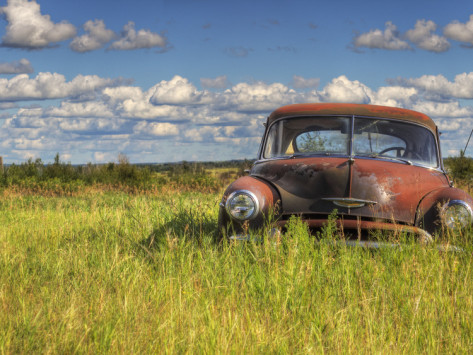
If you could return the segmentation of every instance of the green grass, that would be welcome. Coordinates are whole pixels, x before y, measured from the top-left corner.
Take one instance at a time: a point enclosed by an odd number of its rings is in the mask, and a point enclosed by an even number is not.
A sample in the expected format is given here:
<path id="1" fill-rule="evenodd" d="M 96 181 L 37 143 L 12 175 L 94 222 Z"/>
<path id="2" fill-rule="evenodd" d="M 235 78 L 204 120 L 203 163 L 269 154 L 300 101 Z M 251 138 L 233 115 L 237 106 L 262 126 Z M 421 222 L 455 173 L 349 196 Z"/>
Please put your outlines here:
<path id="1" fill-rule="evenodd" d="M 5 193 L 0 203 L 0 353 L 154 353 L 158 352 L 201 353 L 229 352 L 268 353 L 471 353 L 473 349 L 473 291 L 472 250 L 467 235 L 460 238 L 465 248 L 464 253 L 444 253 L 435 248 L 407 242 L 400 248 L 370 250 L 334 245 L 331 233 L 325 232 L 320 243 L 315 243 L 303 224 L 295 220 L 280 241 L 263 243 L 215 244 L 213 238 L 216 229 L 219 194 L 209 193 L 162 191 L 156 194 L 138 195 L 97 191 L 70 197 L 23 196 Z"/>

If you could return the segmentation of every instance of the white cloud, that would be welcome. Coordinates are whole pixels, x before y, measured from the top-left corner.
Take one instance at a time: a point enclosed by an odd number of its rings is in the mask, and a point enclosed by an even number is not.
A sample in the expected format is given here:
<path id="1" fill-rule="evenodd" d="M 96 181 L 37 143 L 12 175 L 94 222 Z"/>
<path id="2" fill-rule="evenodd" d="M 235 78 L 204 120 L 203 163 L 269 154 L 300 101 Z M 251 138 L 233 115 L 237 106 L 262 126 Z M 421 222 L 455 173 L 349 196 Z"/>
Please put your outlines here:
<path id="1" fill-rule="evenodd" d="M 124 27 L 121 36 L 121 38 L 114 42 L 109 46 L 109 49 L 116 50 L 131 50 L 144 48 L 148 48 L 159 47 L 165 50 L 167 46 L 167 39 L 163 36 L 152 32 L 148 30 L 142 29 L 138 31 L 135 30 L 135 23 L 131 21 L 126 25 Z"/>
<path id="2" fill-rule="evenodd" d="M 400 50 L 406 50 L 411 48 L 407 42 L 401 39 L 398 31 L 396 26 L 390 22 L 386 22 L 384 31 L 377 29 L 372 30 L 367 33 L 360 34 L 354 38 L 353 43 L 355 48 L 365 47 L 375 49 Z"/>
<path id="3" fill-rule="evenodd" d="M 437 123 L 439 130 L 443 133 L 450 131 L 454 132 L 459 130 L 463 128 L 468 125 L 471 125 L 471 120 L 469 119 L 439 119 Z"/>
<path id="4" fill-rule="evenodd" d="M 227 76 L 223 75 L 213 79 L 209 78 L 202 78 L 200 79 L 201 85 L 202 87 L 212 89 L 224 89 L 228 87 L 229 83 Z"/>
<path id="5" fill-rule="evenodd" d="M 419 20 L 415 23 L 415 28 L 407 31 L 406 34 L 407 39 L 414 43 L 420 48 L 425 50 L 434 52 L 438 53 L 447 51 L 450 47 L 450 45 L 446 38 L 440 36 L 433 33 L 436 30 L 437 26 L 433 21 Z"/>
<path id="6" fill-rule="evenodd" d="M 111 118 L 116 117 L 116 113 L 107 105 L 103 102 L 92 101 L 90 102 L 78 102 L 80 103 L 72 102 L 65 101 L 61 103 L 59 107 L 50 107 L 44 110 L 42 116 L 49 117 L 65 117 L 98 118 Z"/>
<path id="7" fill-rule="evenodd" d="M 465 42 L 473 45 L 473 15 L 470 15 L 469 21 L 465 23 L 461 23 L 457 21 L 455 21 L 447 25 L 444 29 L 444 35 L 449 38 L 461 42 Z"/>
<path id="8" fill-rule="evenodd" d="M 86 134 L 91 134 L 99 131 L 101 135 L 115 135 L 127 129 L 127 124 L 126 120 L 118 119 L 89 118 L 73 119 L 66 119 L 58 118 L 53 121 L 57 122 L 57 128 L 65 132 L 69 132 L 69 131 L 77 133 L 82 132 Z"/>
<path id="9" fill-rule="evenodd" d="M 391 80 L 392 82 L 396 82 L 403 86 L 414 87 L 424 92 L 424 95 L 428 95 L 430 99 L 442 100 L 455 98 L 460 99 L 473 99 L 473 72 L 468 73 L 464 73 L 456 75 L 453 82 L 450 81 L 442 75 L 425 75 L 419 78 L 401 79 Z"/>
<path id="10" fill-rule="evenodd" d="M 21 60 L 8 63 L 0 63 L 0 74 L 16 74 L 31 73 L 34 71 L 32 67 L 30 62 L 26 59 L 21 59 Z"/>
<path id="11" fill-rule="evenodd" d="M 454 128 L 464 129 L 466 122 L 473 122 L 473 106 L 463 106 L 447 93 L 457 94 L 469 86 L 472 79 L 469 74 L 459 74 L 453 83 L 441 77 L 404 79 L 397 79 L 406 85 L 389 85 L 374 89 L 357 80 L 351 80 L 343 75 L 332 80 L 319 90 L 298 91 L 280 83 L 242 82 L 228 89 L 209 93 L 204 90 L 198 90 L 188 79 L 177 76 L 168 81 L 162 81 L 147 90 L 133 86 L 100 87 L 101 81 L 87 80 L 81 77 L 68 82 L 60 76 L 56 78 L 48 76 L 40 80 L 36 78 L 27 80 L 31 90 L 23 89 L 23 99 L 28 98 L 25 93 L 39 91 L 42 98 L 58 95 L 48 87 L 57 85 L 62 92 L 72 95 L 90 90 L 96 93 L 87 101 L 77 102 L 66 97 L 56 106 L 11 108 L 15 113 L 6 118 L 0 132 L 0 142 L 6 161 L 17 159 L 36 150 L 36 156 L 53 158 L 56 152 L 67 152 L 76 162 L 93 161 L 111 161 L 120 151 L 128 155 L 131 162 L 183 160 L 193 156 L 203 160 L 254 157 L 262 134 L 265 117 L 276 108 L 286 104 L 300 102 L 341 102 L 368 103 L 409 108 L 429 114 L 450 133 L 442 137 L 449 147 L 454 147 L 460 134 Z M 432 100 L 436 91 L 444 94 L 443 101 Z M 37 89 L 38 82 L 44 82 L 42 91 Z M 9 82 L 10 88 L 15 88 L 16 84 Z M 434 84 L 428 85 L 433 79 Z"/>
<path id="12" fill-rule="evenodd" d="M 262 82 L 250 83 L 240 83 L 227 90 L 222 94 L 218 95 L 214 102 L 219 109 L 224 109 L 250 112 L 267 111 L 282 105 L 296 102 L 299 96 L 295 91 L 280 83 L 267 84 Z"/>
<path id="13" fill-rule="evenodd" d="M 77 52 L 82 52 L 80 53 L 96 50 L 103 47 L 107 43 L 112 40 L 115 36 L 115 34 L 112 30 L 106 29 L 105 25 L 103 20 L 97 20 L 97 19 L 93 21 L 89 20 L 83 25 L 84 29 L 87 33 L 79 37 L 74 38 L 74 39 L 70 44 L 71 49 Z"/>
<path id="14" fill-rule="evenodd" d="M 250 83 L 240 83 L 223 92 L 214 94 L 206 91 L 200 91 L 184 77 L 176 76 L 169 81 L 162 81 L 148 91 L 153 93 L 150 98 L 150 102 L 154 105 L 199 105 L 206 104 L 217 110 L 244 111 L 264 111 L 276 107 L 281 104 L 295 102 L 297 95 L 295 91 L 280 83 L 268 84 L 262 82 Z"/>
<path id="15" fill-rule="evenodd" d="M 154 87 L 144 93 L 141 88 L 131 87 L 118 87 L 116 88 L 107 88 L 103 90 L 103 94 L 104 100 L 115 113 L 119 117 L 145 119 L 165 118 L 168 120 L 189 120 L 189 115 L 185 107 L 174 105 L 161 105 L 157 106 L 150 103 L 150 99 L 155 91 Z"/>
<path id="16" fill-rule="evenodd" d="M 371 103 L 373 104 L 389 106 L 398 107 L 411 107 L 419 98 L 419 94 L 417 89 L 412 87 L 392 86 L 388 86 L 386 87 L 380 87 L 377 92 L 370 94 L 371 98 Z"/>
<path id="17" fill-rule="evenodd" d="M 100 163 L 113 162 L 115 159 L 117 155 L 116 153 L 112 152 L 96 152 L 93 154 L 94 160 L 95 162 Z"/>
<path id="18" fill-rule="evenodd" d="M 65 22 L 56 23 L 52 22 L 49 15 L 41 15 L 39 4 L 35 1 L 19 0 L 7 0 L 7 6 L 0 8 L 0 14 L 3 14 L 8 23 L 6 29 L 6 33 L 2 39 L 2 46 L 29 49 L 40 49 L 45 48 L 57 42 L 60 42 L 74 37 L 76 33 L 76 28 L 72 24 Z"/>
<path id="19" fill-rule="evenodd" d="M 294 74 L 293 79 L 291 84 L 293 88 L 298 89 L 317 88 L 320 82 L 320 79 L 316 78 L 306 78 L 299 76 L 295 75 Z"/>
<path id="20" fill-rule="evenodd" d="M 101 78 L 95 75 L 86 76 L 80 75 L 76 76 L 72 81 L 67 82 L 63 75 L 55 73 L 39 73 L 35 78 L 31 78 L 26 74 L 18 75 L 10 79 L 0 78 L 0 101 L 14 101 L 34 99 L 40 100 L 73 97 L 92 92 L 110 86 L 114 86 L 123 81 L 120 79 L 107 79 Z"/>
<path id="21" fill-rule="evenodd" d="M 374 95 L 373 91 L 365 85 L 358 81 L 351 81 L 344 75 L 334 79 L 328 84 L 324 88 L 319 94 L 321 101 L 328 102 L 337 102 L 360 103 L 370 103 L 371 99 Z"/>
<path id="22" fill-rule="evenodd" d="M 38 158 L 38 153 L 37 149 L 35 152 L 34 150 L 30 151 L 26 150 L 22 150 L 12 149 L 11 152 L 13 156 L 14 154 L 14 158 L 19 159 L 26 160 L 30 159 L 34 159 Z"/>
<path id="23" fill-rule="evenodd" d="M 134 133 L 139 135 L 141 134 L 145 135 L 149 135 L 157 137 L 165 137 L 174 136 L 179 134 L 179 129 L 177 125 L 166 122 L 150 122 L 142 121 L 135 125 L 133 129 Z"/>
<path id="24" fill-rule="evenodd" d="M 163 80 L 152 88 L 154 92 L 149 101 L 155 105 L 170 104 L 174 105 L 179 104 L 200 104 L 209 102 L 210 98 L 210 94 L 206 92 L 198 91 L 196 87 L 185 78 L 176 75 L 169 81 Z"/>
<path id="25" fill-rule="evenodd" d="M 186 141 L 195 142 L 215 142 L 218 138 L 222 138 L 224 135 L 224 128 L 220 127 L 210 126 L 205 127 L 200 127 L 196 128 L 188 129 L 184 134 Z"/>
<path id="26" fill-rule="evenodd" d="M 432 118 L 458 118 L 473 117 L 473 107 L 469 106 L 467 107 L 463 107 L 457 102 L 449 102 L 445 103 L 422 101 L 420 101 L 413 104 L 411 108 L 414 110 L 424 113 Z"/>
<path id="27" fill-rule="evenodd" d="M 40 150 L 45 148 L 44 136 L 38 139 L 27 139 L 22 137 L 20 138 L 16 138 L 12 141 L 17 149 L 29 149 Z"/>

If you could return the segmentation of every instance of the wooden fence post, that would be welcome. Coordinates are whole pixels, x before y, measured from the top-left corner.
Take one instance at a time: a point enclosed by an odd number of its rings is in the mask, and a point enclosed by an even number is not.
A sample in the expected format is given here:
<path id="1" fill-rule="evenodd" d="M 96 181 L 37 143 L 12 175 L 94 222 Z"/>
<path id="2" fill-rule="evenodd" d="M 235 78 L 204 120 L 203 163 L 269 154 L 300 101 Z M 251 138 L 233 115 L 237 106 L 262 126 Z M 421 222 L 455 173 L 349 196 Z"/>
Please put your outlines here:
<path id="1" fill-rule="evenodd" d="M 3 161 L 3 157 L 1 155 L 0 158 L 0 173 L 3 173 L 4 171 Z"/>

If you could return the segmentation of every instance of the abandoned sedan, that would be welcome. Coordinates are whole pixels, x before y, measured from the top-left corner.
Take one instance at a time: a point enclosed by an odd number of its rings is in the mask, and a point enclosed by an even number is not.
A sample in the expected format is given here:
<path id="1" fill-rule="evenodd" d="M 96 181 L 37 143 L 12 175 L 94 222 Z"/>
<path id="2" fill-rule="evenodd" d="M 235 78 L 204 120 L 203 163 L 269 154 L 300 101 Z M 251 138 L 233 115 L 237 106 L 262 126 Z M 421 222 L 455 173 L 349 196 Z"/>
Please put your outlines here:
<path id="1" fill-rule="evenodd" d="M 230 239 L 247 239 L 251 230 L 255 231 L 264 227 L 268 219 L 274 219 L 274 225 L 279 229 L 283 228 L 291 215 L 299 216 L 312 228 L 320 228 L 326 223 L 329 215 L 336 209 L 337 221 L 340 228 L 359 239 L 370 234 L 371 230 L 398 230 L 412 233 L 424 240 L 430 240 L 433 234 L 449 229 L 465 228 L 471 225 L 473 200 L 467 193 L 454 187 L 445 172 L 441 158 L 438 129 L 432 119 L 422 113 L 400 108 L 359 104 L 298 104 L 281 107 L 268 116 L 258 158 L 247 176 L 237 179 L 226 190 L 220 203 L 219 220 L 219 231 Z"/>

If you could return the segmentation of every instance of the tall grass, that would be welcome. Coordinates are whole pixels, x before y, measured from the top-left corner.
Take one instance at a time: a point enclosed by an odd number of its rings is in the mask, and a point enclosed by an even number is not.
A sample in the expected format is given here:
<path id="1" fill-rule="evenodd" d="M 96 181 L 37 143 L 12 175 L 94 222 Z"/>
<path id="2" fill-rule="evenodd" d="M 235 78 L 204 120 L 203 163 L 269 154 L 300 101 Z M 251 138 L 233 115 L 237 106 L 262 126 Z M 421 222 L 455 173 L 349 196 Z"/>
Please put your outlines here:
<path id="1" fill-rule="evenodd" d="M 23 196 L 5 193 L 0 202 L 0 353 L 88 353 L 105 352 L 136 353 L 177 352 L 322 353 L 326 352 L 363 353 L 423 353 L 427 352 L 468 353 L 473 350 L 473 300 L 472 249 L 465 235 L 464 252 L 444 253 L 433 247 L 407 242 L 400 247 L 375 250 L 348 247 L 333 243 L 335 236 L 331 228 L 326 228 L 320 235 L 321 241 L 316 244 L 303 223 L 293 218 L 286 234 L 279 239 L 262 243 L 214 244 L 219 194 L 190 192 L 180 193 L 162 191 L 157 195 L 132 195 L 123 193 L 96 191 L 72 197 Z"/>

